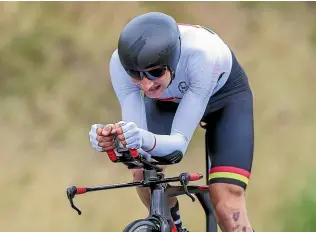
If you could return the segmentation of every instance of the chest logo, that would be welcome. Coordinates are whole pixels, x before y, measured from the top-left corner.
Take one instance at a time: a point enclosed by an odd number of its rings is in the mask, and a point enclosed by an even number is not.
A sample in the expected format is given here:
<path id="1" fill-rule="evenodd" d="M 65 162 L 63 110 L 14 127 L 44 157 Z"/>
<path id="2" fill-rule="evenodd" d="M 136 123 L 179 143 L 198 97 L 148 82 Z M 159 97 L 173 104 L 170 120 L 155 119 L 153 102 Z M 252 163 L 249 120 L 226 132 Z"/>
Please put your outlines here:
<path id="1" fill-rule="evenodd" d="M 181 93 L 185 93 L 189 87 L 185 81 L 183 81 L 179 83 L 178 88 Z"/>

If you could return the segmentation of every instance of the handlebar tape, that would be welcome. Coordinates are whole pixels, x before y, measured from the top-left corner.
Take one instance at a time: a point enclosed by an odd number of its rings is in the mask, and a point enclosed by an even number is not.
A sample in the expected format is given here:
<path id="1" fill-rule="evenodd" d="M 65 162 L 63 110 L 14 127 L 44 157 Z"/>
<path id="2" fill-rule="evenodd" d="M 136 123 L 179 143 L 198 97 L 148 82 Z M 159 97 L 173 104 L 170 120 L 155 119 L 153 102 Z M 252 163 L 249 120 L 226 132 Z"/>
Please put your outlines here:
<path id="1" fill-rule="evenodd" d="M 113 149 L 106 151 L 110 160 L 113 162 L 116 162 L 118 159 L 118 157 L 117 157 L 115 152 L 114 149 Z M 137 158 L 139 154 L 138 150 L 136 149 L 129 149 L 129 151 L 131 155 L 133 158 Z"/>
<path id="2" fill-rule="evenodd" d="M 201 174 L 197 173 L 190 173 L 189 176 L 189 180 L 191 181 L 195 181 L 200 180 L 203 176 Z"/>

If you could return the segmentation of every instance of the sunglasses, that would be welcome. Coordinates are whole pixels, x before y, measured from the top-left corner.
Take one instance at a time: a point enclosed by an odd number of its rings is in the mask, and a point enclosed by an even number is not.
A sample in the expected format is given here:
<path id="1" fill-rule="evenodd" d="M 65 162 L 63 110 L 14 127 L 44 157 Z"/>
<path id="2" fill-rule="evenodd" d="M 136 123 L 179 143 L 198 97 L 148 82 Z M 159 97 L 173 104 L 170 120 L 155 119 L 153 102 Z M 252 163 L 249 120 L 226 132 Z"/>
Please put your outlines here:
<path id="1" fill-rule="evenodd" d="M 151 80 L 155 80 L 163 76 L 165 73 L 167 69 L 167 66 L 159 66 L 161 67 L 157 67 L 150 70 L 144 71 L 137 71 L 130 69 L 125 68 L 125 69 L 129 76 L 130 76 L 135 79 L 140 80 L 141 80 L 145 77 L 144 76 Z"/>

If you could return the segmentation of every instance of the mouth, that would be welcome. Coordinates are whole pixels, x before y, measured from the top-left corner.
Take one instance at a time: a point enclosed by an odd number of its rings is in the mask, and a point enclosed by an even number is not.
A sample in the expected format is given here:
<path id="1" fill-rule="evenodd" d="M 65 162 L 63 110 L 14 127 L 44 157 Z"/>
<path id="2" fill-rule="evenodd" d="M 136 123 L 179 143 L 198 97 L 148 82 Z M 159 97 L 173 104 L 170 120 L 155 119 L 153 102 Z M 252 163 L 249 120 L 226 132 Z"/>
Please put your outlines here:
<path id="1" fill-rule="evenodd" d="M 159 88 L 160 90 L 161 85 L 157 85 L 157 86 L 152 87 L 148 90 L 151 92 L 154 92 L 158 90 Z"/>

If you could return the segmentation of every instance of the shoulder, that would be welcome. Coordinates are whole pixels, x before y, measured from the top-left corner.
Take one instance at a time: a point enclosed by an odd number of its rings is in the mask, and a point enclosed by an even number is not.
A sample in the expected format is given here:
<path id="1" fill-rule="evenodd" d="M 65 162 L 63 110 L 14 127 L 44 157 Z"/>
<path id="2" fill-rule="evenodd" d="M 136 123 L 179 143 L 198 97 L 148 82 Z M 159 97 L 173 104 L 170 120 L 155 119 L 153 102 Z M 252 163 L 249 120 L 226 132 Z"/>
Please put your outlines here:
<path id="1" fill-rule="evenodd" d="M 119 61 L 118 51 L 116 48 L 115 50 L 112 54 L 111 58 L 110 59 L 110 69 L 115 67 L 117 68 L 121 66 L 122 66 L 120 60 Z"/>
<path id="2" fill-rule="evenodd" d="M 220 54 L 223 50 L 227 49 L 227 46 L 221 38 L 215 33 L 200 26 L 190 25 L 181 25 L 180 23 L 179 27 L 181 34 L 181 43 L 182 55 L 192 58 L 202 57 L 210 59 L 216 59 Z"/>
<path id="3" fill-rule="evenodd" d="M 115 79 L 117 79 L 121 76 L 123 75 L 124 76 L 126 75 L 127 77 L 127 74 L 124 69 L 122 65 L 121 64 L 118 53 L 117 48 L 112 54 L 111 59 L 110 57 L 109 69 L 112 80 L 115 76 Z"/>
<path id="4" fill-rule="evenodd" d="M 130 76 L 127 74 L 122 65 L 119 58 L 117 48 L 112 54 L 109 65 L 109 71 L 112 84 L 115 89 L 117 88 L 121 88 L 123 86 L 128 86 L 126 85 L 133 86 L 135 85 L 131 80 Z"/>

